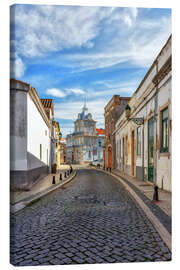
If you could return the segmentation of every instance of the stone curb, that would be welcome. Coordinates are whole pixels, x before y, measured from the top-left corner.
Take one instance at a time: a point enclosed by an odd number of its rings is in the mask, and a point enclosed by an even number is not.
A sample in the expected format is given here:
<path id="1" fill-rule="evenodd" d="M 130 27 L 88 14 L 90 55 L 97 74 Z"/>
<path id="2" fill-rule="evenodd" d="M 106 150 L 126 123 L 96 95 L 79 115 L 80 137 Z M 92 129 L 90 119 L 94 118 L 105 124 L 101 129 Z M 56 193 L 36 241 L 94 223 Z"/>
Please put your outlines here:
<path id="1" fill-rule="evenodd" d="M 115 175 L 114 173 L 110 173 L 106 171 L 92 167 L 94 169 L 105 173 L 111 176 L 112 176 L 122 183 L 132 196 L 137 202 L 148 218 L 154 226 L 157 231 L 161 237 L 162 239 L 168 247 L 171 252 L 172 250 L 171 236 L 170 234 L 164 226 L 152 212 L 150 209 L 142 200 L 131 187 L 122 180 L 120 176 Z"/>
<path id="2" fill-rule="evenodd" d="M 10 211 L 11 213 L 15 213 L 19 211 L 24 208 L 31 203 L 39 199 L 53 191 L 63 186 L 69 182 L 77 175 L 77 171 L 75 171 L 73 175 L 68 178 L 65 182 L 54 185 L 53 186 L 48 188 L 41 192 L 34 195 L 34 196 L 24 199 L 23 200 L 10 206 Z"/>

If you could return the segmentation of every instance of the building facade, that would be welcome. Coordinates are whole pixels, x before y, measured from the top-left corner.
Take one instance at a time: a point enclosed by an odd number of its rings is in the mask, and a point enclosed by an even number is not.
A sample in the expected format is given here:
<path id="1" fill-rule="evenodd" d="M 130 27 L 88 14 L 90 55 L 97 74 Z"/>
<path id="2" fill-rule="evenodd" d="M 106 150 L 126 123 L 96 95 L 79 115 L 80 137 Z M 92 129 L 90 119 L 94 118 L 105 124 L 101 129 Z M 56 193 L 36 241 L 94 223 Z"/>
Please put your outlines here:
<path id="1" fill-rule="evenodd" d="M 60 143 L 60 164 L 66 164 L 66 139 L 65 138 L 61 138 Z"/>
<path id="2" fill-rule="evenodd" d="M 57 163 L 56 156 L 56 122 L 54 118 L 54 103 L 53 99 L 41 99 L 41 102 L 48 118 L 50 123 L 50 162 L 51 166 L 49 168 L 49 172 L 53 172 L 55 167 Z"/>
<path id="3" fill-rule="evenodd" d="M 74 123 L 74 131 L 72 134 L 68 134 L 66 138 L 67 161 L 68 163 L 83 164 L 87 164 L 93 161 L 97 156 L 97 142 L 98 134 L 96 131 L 96 121 L 93 120 L 92 117 L 91 113 L 87 113 L 88 110 L 85 104 L 82 110 L 82 112 L 78 114 L 78 118 L 77 119 Z"/>
<path id="4" fill-rule="evenodd" d="M 115 136 L 113 133 L 115 129 L 115 125 L 119 117 L 123 111 L 130 98 L 128 97 L 121 97 L 118 95 L 114 95 L 112 98 L 105 107 L 104 109 L 105 125 L 105 135 L 103 155 L 104 161 L 104 168 L 115 168 L 116 164 L 116 153 L 115 140 Z"/>
<path id="5" fill-rule="evenodd" d="M 56 158 L 55 162 L 57 170 L 58 169 L 60 169 L 61 159 L 60 161 L 61 153 L 61 143 L 60 143 L 62 136 L 62 134 L 60 130 L 59 122 L 55 122 L 55 152 Z"/>
<path id="6" fill-rule="evenodd" d="M 171 104 L 171 95 L 172 91 L 171 78 L 171 44 L 172 38 L 170 36 L 167 42 L 153 63 L 142 81 L 130 100 L 124 111 L 119 118 L 116 124 L 116 128 L 114 132 L 116 143 L 116 167 L 122 172 L 147 182 L 158 185 L 158 187 L 168 191 L 171 191 L 171 138 L 172 121 Z"/>
<path id="7" fill-rule="evenodd" d="M 51 123 L 49 118 L 48 118 L 41 101 L 35 88 L 32 87 L 28 84 L 11 78 L 10 83 L 10 182 L 11 190 L 26 190 L 40 177 L 48 173 L 51 166 L 50 152 L 51 150 Z"/>
<path id="8" fill-rule="evenodd" d="M 97 150 L 95 154 L 96 154 L 95 159 L 99 160 L 103 160 L 103 147 L 105 136 L 105 130 L 101 128 L 97 128 L 96 131 L 98 135 L 96 142 L 96 146 Z"/>

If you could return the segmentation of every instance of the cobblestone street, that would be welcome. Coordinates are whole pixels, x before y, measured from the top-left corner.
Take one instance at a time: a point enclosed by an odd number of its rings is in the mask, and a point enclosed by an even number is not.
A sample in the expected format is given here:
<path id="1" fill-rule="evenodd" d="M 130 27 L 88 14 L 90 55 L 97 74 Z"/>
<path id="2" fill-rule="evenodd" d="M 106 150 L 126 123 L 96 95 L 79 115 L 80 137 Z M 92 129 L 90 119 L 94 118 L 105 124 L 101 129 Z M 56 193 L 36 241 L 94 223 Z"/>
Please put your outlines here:
<path id="1" fill-rule="evenodd" d="M 171 253 L 162 240 L 144 213 L 118 180 L 102 172 L 91 169 L 86 169 L 80 168 L 77 173 L 77 176 L 69 183 L 37 201 L 15 214 L 11 214 L 11 264 L 20 266 L 30 265 L 51 265 L 97 263 L 143 262 L 146 261 L 167 261 L 171 259 Z"/>

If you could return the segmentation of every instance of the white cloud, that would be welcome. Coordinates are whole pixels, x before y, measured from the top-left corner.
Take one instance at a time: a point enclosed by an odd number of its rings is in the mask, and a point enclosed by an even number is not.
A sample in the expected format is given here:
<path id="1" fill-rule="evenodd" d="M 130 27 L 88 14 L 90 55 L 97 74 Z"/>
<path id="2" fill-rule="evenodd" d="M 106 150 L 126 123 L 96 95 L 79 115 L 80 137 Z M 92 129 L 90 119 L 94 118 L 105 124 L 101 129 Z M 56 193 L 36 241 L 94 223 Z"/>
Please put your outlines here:
<path id="1" fill-rule="evenodd" d="M 60 98 L 62 98 L 72 94 L 77 95 L 84 95 L 85 93 L 85 91 L 81 89 L 76 88 L 72 88 L 68 89 L 66 88 L 62 90 L 57 88 L 51 88 L 46 90 L 46 94 L 49 95 Z"/>
<path id="2" fill-rule="evenodd" d="M 143 17 L 141 8 L 141 16 L 139 16 L 140 11 L 136 8 L 113 8 L 109 7 L 57 6 L 48 6 L 36 5 L 27 7 L 24 5 L 18 5 L 13 9 L 16 24 L 15 31 L 16 41 L 15 48 L 18 54 L 28 57 L 51 56 L 51 52 L 60 52 L 56 56 L 56 61 L 51 60 L 51 65 L 70 67 L 73 72 L 78 72 L 95 69 L 100 69 L 110 67 L 116 65 L 123 65 L 126 63 L 130 66 L 147 67 L 151 64 L 159 51 L 166 41 L 171 32 L 171 16 L 167 15 L 160 15 L 157 19 L 152 19 L 148 17 Z M 69 53 L 67 49 L 76 48 L 80 53 Z M 85 47 L 85 54 L 78 50 Z M 60 54 L 61 50 L 64 53 Z"/>
<path id="3" fill-rule="evenodd" d="M 28 9 L 25 5 L 19 5 L 12 7 L 10 16 L 14 18 L 15 26 L 15 33 L 17 42 L 16 45 L 16 50 L 23 55 L 27 57 L 43 56 L 50 52 L 54 52 L 74 47 L 85 47 L 89 49 L 92 49 L 94 45 L 94 38 L 99 37 L 104 29 L 105 28 L 104 34 L 115 30 L 121 33 L 122 29 L 119 26 L 119 22 L 131 25 L 135 22 L 139 11 L 135 8 L 118 8 L 104 7 L 62 6 L 45 6 L 41 5 L 33 6 L 29 5 Z M 115 25 L 110 23 L 115 22 Z"/>
<path id="4" fill-rule="evenodd" d="M 48 94 L 55 97 L 62 98 L 66 96 L 66 93 L 63 91 L 59 89 L 55 88 L 50 88 L 52 89 L 47 89 L 46 92 L 46 94 Z"/>
<path id="5" fill-rule="evenodd" d="M 73 88 L 75 89 L 68 89 L 66 90 L 70 93 L 72 93 L 76 95 L 82 95 L 80 94 L 84 95 L 85 93 L 85 91 L 81 89 Z"/>
<path id="6" fill-rule="evenodd" d="M 171 33 L 171 17 L 162 17 L 157 21 L 146 19 L 139 21 L 136 18 L 136 25 L 134 25 L 132 30 L 126 28 L 119 32 L 117 30 L 116 36 L 112 37 L 114 38 L 103 48 L 102 46 L 101 50 L 97 51 L 87 54 L 72 54 L 64 55 L 64 61 L 67 61 L 73 69 L 73 72 L 80 72 L 88 70 L 99 69 L 111 67 L 115 65 L 120 65 L 125 67 L 125 64 L 129 66 L 142 67 L 148 67 L 150 66 L 162 47 L 163 47 L 168 38 Z"/>
<path id="7" fill-rule="evenodd" d="M 11 53 L 10 69 L 10 76 L 13 78 L 19 78 L 23 76 L 26 68 L 22 60 L 18 55 L 17 53 Z"/>
<path id="8" fill-rule="evenodd" d="M 22 5 L 12 7 L 11 12 L 11 17 L 13 17 L 16 25 L 15 29 L 17 42 L 16 47 L 17 51 L 25 56 L 30 57 L 41 56 L 50 52 L 53 52 L 61 50 L 65 48 L 80 47 L 84 46 L 88 48 L 93 48 L 93 40 L 99 33 L 101 29 L 99 23 L 110 15 L 112 11 L 110 8 L 94 7 L 87 7 L 55 6 L 31 6 L 27 7 Z"/>

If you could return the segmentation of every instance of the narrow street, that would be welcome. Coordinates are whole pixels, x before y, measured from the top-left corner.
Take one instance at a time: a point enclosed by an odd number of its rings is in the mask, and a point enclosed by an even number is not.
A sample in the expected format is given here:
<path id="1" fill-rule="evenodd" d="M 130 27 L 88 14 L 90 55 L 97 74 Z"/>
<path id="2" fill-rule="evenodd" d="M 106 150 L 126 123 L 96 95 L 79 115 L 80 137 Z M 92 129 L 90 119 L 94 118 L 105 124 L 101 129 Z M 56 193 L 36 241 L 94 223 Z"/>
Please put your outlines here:
<path id="1" fill-rule="evenodd" d="M 118 180 L 102 172 L 86 168 L 79 168 L 77 175 L 72 181 L 62 188 L 56 190 L 15 214 L 11 214 L 11 263 L 20 266 L 28 265 L 73 264 L 96 263 L 117 263 L 124 262 L 165 261 L 170 260 L 171 254 L 169 250 L 143 212 Z"/>

